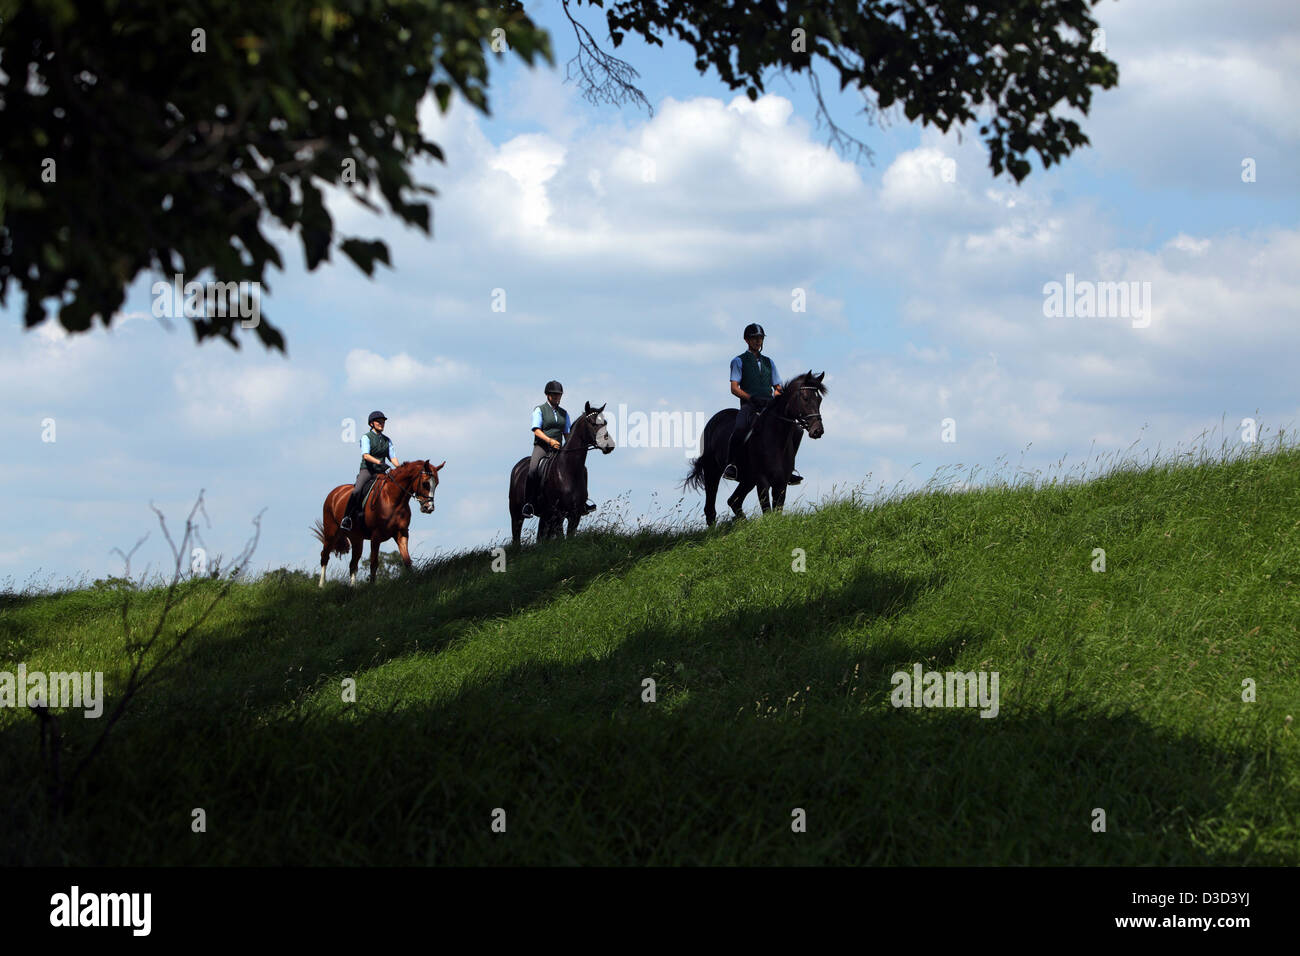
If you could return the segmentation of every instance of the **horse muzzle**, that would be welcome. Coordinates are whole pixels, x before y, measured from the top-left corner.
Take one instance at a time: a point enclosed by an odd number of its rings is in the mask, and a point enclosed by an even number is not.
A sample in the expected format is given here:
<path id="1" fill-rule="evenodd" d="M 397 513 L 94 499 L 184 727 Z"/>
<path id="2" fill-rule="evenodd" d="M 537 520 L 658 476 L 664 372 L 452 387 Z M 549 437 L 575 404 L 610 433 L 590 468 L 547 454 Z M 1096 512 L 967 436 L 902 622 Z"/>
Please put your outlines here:
<path id="1" fill-rule="evenodd" d="M 434 502 L 430 501 L 426 503 L 421 503 L 420 507 L 420 511 L 425 514 L 434 513 L 435 507 Z"/>

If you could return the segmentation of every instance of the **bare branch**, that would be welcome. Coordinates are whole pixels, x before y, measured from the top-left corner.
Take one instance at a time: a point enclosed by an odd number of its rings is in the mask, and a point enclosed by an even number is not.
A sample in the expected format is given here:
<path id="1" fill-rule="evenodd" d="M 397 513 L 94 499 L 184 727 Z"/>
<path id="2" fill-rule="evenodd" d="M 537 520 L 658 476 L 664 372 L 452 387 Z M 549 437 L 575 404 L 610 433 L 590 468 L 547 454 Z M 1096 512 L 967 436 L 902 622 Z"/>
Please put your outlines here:
<path id="1" fill-rule="evenodd" d="M 643 105 L 650 115 L 654 115 L 653 107 L 633 81 L 639 77 L 639 73 L 628 63 L 601 50 L 587 28 L 575 19 L 569 9 L 569 0 L 563 0 L 562 8 L 573 27 L 578 43 L 578 53 L 566 63 L 565 82 L 577 79 L 585 99 L 595 105 L 602 103 L 618 106 L 631 102 Z"/>
<path id="2" fill-rule="evenodd" d="M 260 539 L 261 511 L 253 520 L 254 532 L 236 559 L 235 566 L 220 589 L 194 621 L 176 634 L 146 668 L 146 661 L 161 637 L 169 615 L 177 605 L 176 592 L 182 578 L 187 549 L 197 530 L 195 516 L 200 513 L 210 524 L 201 491 L 187 519 L 185 532 L 178 545 L 171 536 L 162 512 L 151 504 L 174 558 L 174 572 L 165 594 L 161 611 L 148 639 L 138 646 L 131 643 L 128 611 L 132 589 L 130 579 L 130 559 L 146 539 L 146 535 L 127 553 L 112 549 L 123 556 L 125 567 L 122 613 L 127 646 L 132 662 L 122 694 L 104 721 L 102 730 L 65 780 L 62 773 L 61 760 L 63 737 L 55 717 L 41 701 L 30 705 L 40 723 L 40 754 L 49 778 L 48 791 L 50 808 L 56 815 L 67 809 L 70 790 L 76 781 L 102 751 L 111 733 L 141 690 L 155 683 L 173 657 L 205 622 L 218 604 L 225 599 L 250 561 Z"/>

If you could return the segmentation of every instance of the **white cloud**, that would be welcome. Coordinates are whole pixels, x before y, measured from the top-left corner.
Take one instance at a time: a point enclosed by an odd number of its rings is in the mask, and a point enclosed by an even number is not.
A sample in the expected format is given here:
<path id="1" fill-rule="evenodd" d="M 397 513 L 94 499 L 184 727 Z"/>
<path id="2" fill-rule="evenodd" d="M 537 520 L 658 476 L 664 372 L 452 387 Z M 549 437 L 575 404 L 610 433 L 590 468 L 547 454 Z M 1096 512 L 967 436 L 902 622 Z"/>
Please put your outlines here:
<path id="1" fill-rule="evenodd" d="M 325 393 L 325 379 L 320 373 L 293 368 L 281 361 L 271 364 L 253 364 L 247 359 L 217 363 L 196 358 L 182 365 L 172 376 L 172 384 L 182 422 L 199 435 L 244 430 L 254 433 L 275 430 L 283 420 L 292 420 L 313 406 Z"/>
<path id="2" fill-rule="evenodd" d="M 431 363 L 419 362 L 404 351 L 388 358 L 364 349 L 354 349 L 348 352 L 344 362 L 347 379 L 347 386 L 350 391 L 367 391 L 373 393 L 419 388 L 430 390 L 441 388 L 452 382 L 462 381 L 473 374 L 472 369 L 463 362 L 435 356 Z"/>

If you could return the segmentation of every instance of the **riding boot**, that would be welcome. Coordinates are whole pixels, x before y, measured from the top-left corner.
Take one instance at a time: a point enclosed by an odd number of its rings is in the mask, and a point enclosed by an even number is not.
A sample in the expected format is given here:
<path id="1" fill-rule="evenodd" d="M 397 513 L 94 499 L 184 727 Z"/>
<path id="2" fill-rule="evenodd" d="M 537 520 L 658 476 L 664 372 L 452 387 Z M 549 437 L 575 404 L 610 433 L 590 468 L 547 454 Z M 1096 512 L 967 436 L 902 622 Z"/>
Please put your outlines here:
<path id="1" fill-rule="evenodd" d="M 535 512 L 537 496 L 538 474 L 531 471 L 527 477 L 523 508 L 522 513 L 525 518 L 530 518 L 535 516 Z"/>
<path id="2" fill-rule="evenodd" d="M 340 523 L 340 529 L 344 531 L 351 531 L 353 527 L 354 519 L 357 515 L 357 505 L 355 491 L 350 497 L 343 517 Z"/>
<path id="3" fill-rule="evenodd" d="M 742 453 L 744 436 L 742 429 L 735 429 L 730 439 L 728 451 L 728 461 L 722 477 L 729 480 L 738 480 L 739 465 Z"/>

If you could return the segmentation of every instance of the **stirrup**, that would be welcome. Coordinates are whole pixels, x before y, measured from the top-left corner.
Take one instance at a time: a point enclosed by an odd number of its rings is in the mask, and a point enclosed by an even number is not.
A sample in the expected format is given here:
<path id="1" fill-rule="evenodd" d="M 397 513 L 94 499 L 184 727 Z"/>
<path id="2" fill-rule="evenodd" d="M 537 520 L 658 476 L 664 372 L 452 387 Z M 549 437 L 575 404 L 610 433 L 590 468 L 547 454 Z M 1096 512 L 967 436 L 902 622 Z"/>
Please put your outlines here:
<path id="1" fill-rule="evenodd" d="M 350 516 L 344 516 L 340 523 L 340 530 L 345 531 L 352 531 L 352 520 Z"/>
<path id="2" fill-rule="evenodd" d="M 592 502 L 588 501 L 584 507 L 584 514 L 589 514 L 597 510 L 597 505 Z"/>
<path id="3" fill-rule="evenodd" d="M 796 472 L 792 472 L 788 479 L 787 484 L 790 485 L 797 485 L 803 482 L 803 477 Z"/>
<path id="4" fill-rule="evenodd" d="M 527 518 L 535 517 L 535 512 L 533 504 L 526 502 L 523 506 L 521 511 L 522 517 Z"/>
<path id="5" fill-rule="evenodd" d="M 728 463 L 721 477 L 726 480 L 738 481 L 738 467 L 733 463 Z"/>

